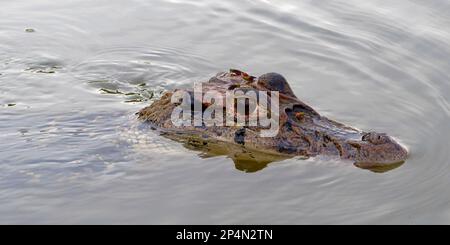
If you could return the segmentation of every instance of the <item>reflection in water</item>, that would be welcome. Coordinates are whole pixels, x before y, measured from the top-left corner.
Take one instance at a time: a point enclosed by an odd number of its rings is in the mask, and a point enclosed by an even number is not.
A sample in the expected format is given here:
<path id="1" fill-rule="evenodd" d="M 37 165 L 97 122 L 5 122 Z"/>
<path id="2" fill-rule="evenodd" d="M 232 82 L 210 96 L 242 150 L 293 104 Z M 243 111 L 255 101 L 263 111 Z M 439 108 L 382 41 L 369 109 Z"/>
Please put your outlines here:
<path id="1" fill-rule="evenodd" d="M 174 135 L 162 134 L 166 137 L 182 143 L 185 148 L 202 152 L 198 155 L 203 158 L 207 158 L 219 156 L 226 156 L 234 162 L 236 169 L 244 172 L 251 173 L 259 171 L 265 168 L 270 163 L 284 160 L 289 158 L 288 156 L 276 155 L 247 149 L 243 146 L 234 144 L 217 141 L 205 140 L 200 137 L 194 137 L 184 138 L 173 136 Z"/>
<path id="2" fill-rule="evenodd" d="M 259 171 L 264 169 L 271 163 L 282 161 L 288 159 L 295 158 L 291 155 L 281 155 L 272 154 L 247 148 L 241 145 L 203 138 L 190 135 L 186 136 L 181 134 L 162 133 L 162 136 L 181 143 L 187 149 L 202 152 L 198 155 L 203 158 L 207 158 L 219 156 L 226 156 L 233 161 L 236 169 L 244 172 L 251 173 Z M 404 161 L 400 162 L 379 166 L 368 165 L 354 163 L 354 166 L 363 169 L 369 170 L 376 173 L 384 173 L 397 168 L 404 164 Z M 304 160 L 309 158 L 302 156 L 296 156 L 295 159 L 300 159 Z M 345 163 L 349 161 L 341 161 Z"/>
<path id="3" fill-rule="evenodd" d="M 401 166 L 405 163 L 405 161 L 401 161 L 401 162 L 394 163 L 386 165 L 378 166 L 367 166 L 360 164 L 356 163 L 354 164 L 355 166 L 360 168 L 369 170 L 376 173 L 384 173 L 395 169 Z"/>

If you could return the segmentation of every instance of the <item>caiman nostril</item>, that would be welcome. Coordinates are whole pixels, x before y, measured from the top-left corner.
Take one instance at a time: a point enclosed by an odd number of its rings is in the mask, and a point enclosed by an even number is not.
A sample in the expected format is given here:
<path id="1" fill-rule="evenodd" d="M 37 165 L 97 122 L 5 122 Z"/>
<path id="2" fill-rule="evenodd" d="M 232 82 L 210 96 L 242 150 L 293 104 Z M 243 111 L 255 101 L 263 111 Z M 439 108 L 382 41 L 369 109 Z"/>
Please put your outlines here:
<path id="1" fill-rule="evenodd" d="M 372 132 L 371 132 L 364 134 L 362 137 L 362 141 L 366 141 L 376 145 L 387 143 L 389 140 L 389 136 L 385 135 L 387 134 L 383 134 Z"/>

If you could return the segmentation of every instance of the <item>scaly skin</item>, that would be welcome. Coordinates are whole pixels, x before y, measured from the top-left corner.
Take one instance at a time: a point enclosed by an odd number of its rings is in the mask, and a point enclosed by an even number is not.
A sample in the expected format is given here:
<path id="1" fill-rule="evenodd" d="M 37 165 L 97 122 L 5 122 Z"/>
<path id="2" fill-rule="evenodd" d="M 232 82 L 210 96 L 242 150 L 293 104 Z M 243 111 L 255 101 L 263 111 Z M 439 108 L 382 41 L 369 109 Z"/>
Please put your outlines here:
<path id="1" fill-rule="evenodd" d="M 172 110 L 178 105 L 170 103 L 173 92 L 168 92 L 150 106 L 143 109 L 138 113 L 140 119 L 149 123 L 166 134 L 181 138 L 193 136 L 202 138 L 206 141 L 211 140 L 243 145 L 247 148 L 273 154 L 277 154 L 285 156 L 293 156 L 298 155 L 308 157 L 312 157 L 320 155 L 335 156 L 352 161 L 358 166 L 366 168 L 377 167 L 400 163 L 406 160 L 408 154 L 406 149 L 388 135 L 374 132 L 364 132 L 334 121 L 322 116 L 309 106 L 298 99 L 294 94 L 284 77 L 275 73 L 270 73 L 263 75 L 256 79 L 241 71 L 231 70 L 230 72 L 220 73 L 203 84 L 203 92 L 214 90 L 223 94 L 227 91 L 239 89 L 261 91 L 279 91 L 280 102 L 279 107 L 280 119 L 278 135 L 274 137 L 260 137 L 259 133 L 263 128 L 258 127 L 216 126 L 207 127 L 203 126 L 199 127 L 189 126 L 177 127 L 172 124 L 171 119 Z"/>

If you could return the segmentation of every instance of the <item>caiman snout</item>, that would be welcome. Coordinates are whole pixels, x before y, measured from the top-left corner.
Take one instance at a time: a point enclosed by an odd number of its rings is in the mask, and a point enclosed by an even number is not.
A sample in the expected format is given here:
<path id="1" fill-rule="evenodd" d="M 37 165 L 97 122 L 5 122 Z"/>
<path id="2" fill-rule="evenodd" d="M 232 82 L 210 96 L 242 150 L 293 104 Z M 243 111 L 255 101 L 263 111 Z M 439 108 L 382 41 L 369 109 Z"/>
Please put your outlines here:
<path id="1" fill-rule="evenodd" d="M 402 162 L 406 160 L 408 153 L 406 149 L 391 137 L 385 134 L 379 133 L 371 132 L 369 133 L 363 134 L 359 147 L 358 156 L 356 157 L 356 161 L 359 165 L 370 166 L 376 166 L 392 164 Z"/>

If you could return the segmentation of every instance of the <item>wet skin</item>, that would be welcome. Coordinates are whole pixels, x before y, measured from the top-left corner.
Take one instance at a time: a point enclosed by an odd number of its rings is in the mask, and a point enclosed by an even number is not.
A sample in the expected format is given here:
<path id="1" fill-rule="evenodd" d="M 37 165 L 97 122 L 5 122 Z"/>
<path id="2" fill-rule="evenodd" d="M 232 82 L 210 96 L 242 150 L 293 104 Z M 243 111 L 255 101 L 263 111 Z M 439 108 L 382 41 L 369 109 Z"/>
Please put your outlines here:
<path id="1" fill-rule="evenodd" d="M 238 90 L 273 91 L 279 91 L 279 131 L 275 137 L 261 137 L 259 133 L 265 128 L 254 126 L 184 126 L 180 127 L 172 125 L 171 118 L 171 113 L 178 104 L 171 103 L 172 92 L 167 92 L 158 100 L 151 105 L 138 112 L 139 119 L 149 123 L 153 128 L 158 130 L 170 138 L 181 141 L 188 142 L 190 138 L 194 138 L 207 148 L 208 142 L 221 142 L 245 148 L 244 152 L 253 151 L 276 156 L 282 159 L 294 156 L 312 157 L 319 156 L 335 156 L 345 160 L 351 160 L 357 167 L 373 169 L 389 169 L 389 166 L 397 166 L 406 160 L 408 153 L 406 149 L 391 137 L 383 133 L 371 132 L 365 132 L 342 124 L 322 116 L 312 108 L 301 101 L 296 97 L 285 78 L 278 73 L 269 73 L 256 78 L 237 70 L 230 70 L 230 72 L 219 73 L 203 84 L 203 92 L 214 90 L 224 94 L 228 91 Z M 236 156 L 235 152 L 227 155 Z"/>

